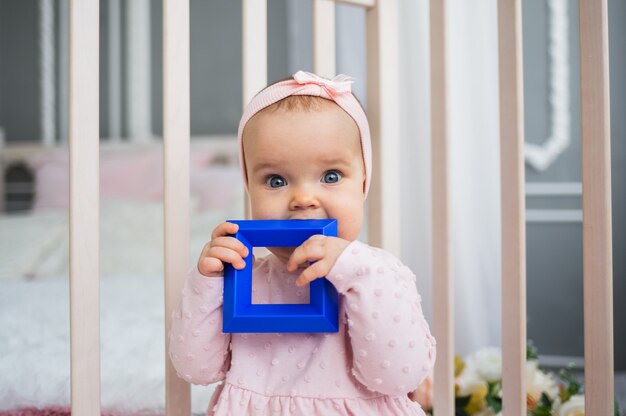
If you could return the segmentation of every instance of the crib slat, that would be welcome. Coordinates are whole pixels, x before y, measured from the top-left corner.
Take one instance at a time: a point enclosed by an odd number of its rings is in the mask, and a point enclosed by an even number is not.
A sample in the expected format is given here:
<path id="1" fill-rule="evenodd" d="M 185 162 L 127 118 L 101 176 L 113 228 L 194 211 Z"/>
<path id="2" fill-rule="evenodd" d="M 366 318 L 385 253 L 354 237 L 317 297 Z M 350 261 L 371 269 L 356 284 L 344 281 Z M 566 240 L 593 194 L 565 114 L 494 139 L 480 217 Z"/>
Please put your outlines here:
<path id="1" fill-rule="evenodd" d="M 430 34 L 431 122 L 432 210 L 433 231 L 432 236 L 433 254 L 433 334 L 437 341 L 437 359 L 435 364 L 434 393 L 433 405 L 438 414 L 449 415 L 454 414 L 454 341 L 453 321 L 454 315 L 453 307 L 454 289 L 452 275 L 449 191 L 449 144 L 447 120 L 446 39 L 446 0 L 430 0 Z"/>
<path id="2" fill-rule="evenodd" d="M 398 32 L 398 0 L 387 0 L 366 11 L 367 68 L 367 113 L 370 124 L 372 140 L 373 168 L 372 182 L 368 199 L 368 240 L 372 245 L 384 248 L 398 256 L 400 255 L 400 237 L 399 140 L 399 111 Z"/>
<path id="3" fill-rule="evenodd" d="M 189 226 L 190 199 L 189 192 L 190 89 L 190 39 L 189 0 L 163 0 L 163 18 L 164 36 L 163 40 L 164 100 L 164 189 L 165 295 L 166 391 L 166 415 L 187 416 L 191 415 L 190 385 L 179 377 L 169 359 L 169 334 L 171 326 L 171 315 L 178 302 L 189 266 Z"/>
<path id="4" fill-rule="evenodd" d="M 125 56 L 126 68 L 126 82 L 125 89 L 128 95 L 127 106 L 127 118 L 128 140 L 134 143 L 150 143 L 152 139 L 151 129 L 152 123 L 151 103 L 152 99 L 151 84 L 152 74 L 150 42 L 150 14 L 151 0 L 134 0 L 125 2 L 126 16 L 126 52 Z"/>
<path id="5" fill-rule="evenodd" d="M 121 0 L 108 0 L 108 57 L 109 95 L 108 99 L 109 127 L 108 133 L 110 142 L 121 143 L 122 117 L 122 89 L 121 52 L 122 48 L 121 35 Z"/>
<path id="6" fill-rule="evenodd" d="M 55 56 L 54 49 L 54 32 L 55 28 L 54 3 L 45 0 L 39 2 L 40 22 L 39 28 L 40 56 L 40 92 L 41 96 L 40 103 L 40 123 L 42 134 L 42 141 L 44 146 L 53 146 L 55 142 L 56 129 L 54 113 L 56 93 L 54 79 Z"/>
<path id="7" fill-rule="evenodd" d="M 242 39 L 243 43 L 242 48 L 243 55 L 242 59 L 243 93 L 243 106 L 245 107 L 257 93 L 265 87 L 268 82 L 267 59 L 267 53 L 268 49 L 267 42 L 267 0 L 243 0 L 242 9 Z M 250 203 L 246 193 L 244 196 L 246 218 L 251 218 L 250 209 Z"/>
<path id="8" fill-rule="evenodd" d="M 70 37 L 69 46 L 70 65 L 69 122 L 69 144 L 70 202 L 69 209 L 70 231 L 70 299 L 71 361 L 71 413 L 77 415 L 100 415 L 100 321 L 99 288 L 99 4 L 98 0 L 71 1 L 69 12 Z"/>
<path id="9" fill-rule="evenodd" d="M 315 73 L 323 77 L 332 78 L 336 73 L 336 42 L 335 19 L 335 4 L 334 0 L 314 0 L 313 9 L 313 38 L 314 60 L 314 69 Z"/>
<path id="10" fill-rule="evenodd" d="M 610 129 L 610 112 L 607 9 L 607 0 L 580 0 L 579 4 L 580 18 L 580 69 L 581 111 L 583 238 L 584 308 L 585 415 L 613 415 L 614 389 L 612 262 L 612 233 Z"/>
<path id="11" fill-rule="evenodd" d="M 245 106 L 259 91 L 265 87 L 268 81 L 267 62 L 267 0 L 244 0 L 242 5 L 243 19 L 242 27 L 243 35 L 243 102 Z"/>
<path id="12" fill-rule="evenodd" d="M 503 393 L 503 412 L 505 416 L 526 414 L 525 372 L 526 350 L 526 278 L 524 172 L 523 147 L 524 137 L 522 43 L 521 30 L 521 0 L 501 0 L 497 2 L 498 12 L 499 60 L 500 139 L 501 177 L 502 305 Z"/>

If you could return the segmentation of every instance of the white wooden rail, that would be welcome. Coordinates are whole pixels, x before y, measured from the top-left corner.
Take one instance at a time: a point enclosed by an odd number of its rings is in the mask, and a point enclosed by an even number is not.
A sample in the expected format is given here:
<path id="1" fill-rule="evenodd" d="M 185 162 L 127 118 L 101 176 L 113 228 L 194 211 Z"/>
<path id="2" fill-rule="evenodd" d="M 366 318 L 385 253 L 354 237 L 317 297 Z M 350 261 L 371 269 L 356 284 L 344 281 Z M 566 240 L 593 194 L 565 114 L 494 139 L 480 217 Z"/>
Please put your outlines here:
<path id="1" fill-rule="evenodd" d="M 71 0 L 69 14 L 70 40 L 69 149 L 70 202 L 69 207 L 70 248 L 70 294 L 71 410 L 74 415 L 100 415 L 100 332 L 99 283 L 99 4 L 98 0 Z"/>
<path id="2" fill-rule="evenodd" d="M 267 85 L 268 81 L 267 58 L 268 44 L 267 46 L 267 0 L 243 0 L 242 9 L 242 37 L 243 41 L 242 52 L 243 99 L 242 108 L 261 90 Z M 244 191 L 245 211 L 246 218 L 251 218 L 250 203 L 247 195 Z"/>
<path id="3" fill-rule="evenodd" d="M 454 329 L 453 325 L 454 313 L 454 290 L 452 273 L 449 182 L 449 151 L 446 68 L 446 0 L 430 0 L 430 28 L 431 122 L 432 229 L 433 311 L 433 334 L 437 341 L 437 356 L 434 373 L 434 389 L 433 406 L 438 414 L 447 415 L 454 415 Z"/>
<path id="4" fill-rule="evenodd" d="M 368 237 L 371 244 L 382 247 L 398 256 L 400 255 L 400 182 L 398 161 L 400 160 L 399 113 L 398 31 L 399 15 L 398 0 L 380 0 L 372 7 L 367 9 L 366 16 L 367 62 L 367 113 L 370 125 L 372 139 L 373 169 L 375 173 L 372 177 L 371 188 L 368 200 Z"/>
<path id="5" fill-rule="evenodd" d="M 164 168 L 164 193 L 165 301 L 166 389 L 166 412 L 168 416 L 189 415 L 191 411 L 190 388 L 189 384 L 177 376 L 175 369 L 168 358 L 169 352 L 168 336 L 171 325 L 171 316 L 178 302 L 188 268 L 189 250 L 190 198 L 189 173 L 190 109 L 190 29 L 189 0 L 163 0 L 163 48 L 163 77 L 164 107 L 163 112 Z"/>
<path id="6" fill-rule="evenodd" d="M 503 405 L 503 416 L 526 415 L 525 365 L 526 359 L 526 257 L 523 143 L 524 139 L 523 82 L 521 8 L 521 0 L 500 0 L 498 4 L 498 28 L 500 123 L 501 216 L 502 279 L 502 296 L 501 311 L 502 315 Z"/>
<path id="7" fill-rule="evenodd" d="M 97 416 L 100 412 L 99 262 L 99 61 L 99 2 L 95 0 L 70 1 L 70 274 L 72 414 Z M 612 415 L 613 407 L 612 263 L 607 0 L 580 0 L 581 82 L 584 271 L 586 415 Z M 502 331 L 504 392 L 503 415 L 523 415 L 526 411 L 524 362 L 526 346 L 525 249 L 521 0 L 498 0 L 502 209 Z M 165 327 L 168 335 L 171 314 L 177 304 L 188 266 L 189 250 L 189 137 L 190 133 L 189 0 L 163 0 L 164 41 Z M 369 198 L 369 242 L 400 254 L 399 176 L 398 85 L 398 0 L 345 0 L 341 2 L 367 7 L 367 56 L 368 114 L 372 131 L 375 174 Z M 445 37 L 445 2 L 432 0 L 431 5 L 431 39 L 433 186 L 433 214 L 434 332 L 438 340 L 434 404 L 438 415 L 453 415 L 454 407 L 452 294 L 449 215 Z M 267 84 L 267 0 L 243 0 L 243 104 Z M 325 76 L 333 76 L 336 70 L 335 56 L 334 1 L 314 0 L 314 70 Z M 166 415 L 190 415 L 190 385 L 178 378 L 166 356 Z"/>
<path id="8" fill-rule="evenodd" d="M 607 0 L 579 0 L 580 26 L 581 120 L 583 204 L 584 345 L 585 357 L 585 415 L 612 415 L 614 402 L 612 265 L 610 120 Z"/>
<path id="9" fill-rule="evenodd" d="M 336 41 L 335 18 L 335 4 L 334 0 L 314 0 L 313 7 L 313 52 L 314 72 L 319 75 L 324 77 L 331 78 L 336 75 Z"/>

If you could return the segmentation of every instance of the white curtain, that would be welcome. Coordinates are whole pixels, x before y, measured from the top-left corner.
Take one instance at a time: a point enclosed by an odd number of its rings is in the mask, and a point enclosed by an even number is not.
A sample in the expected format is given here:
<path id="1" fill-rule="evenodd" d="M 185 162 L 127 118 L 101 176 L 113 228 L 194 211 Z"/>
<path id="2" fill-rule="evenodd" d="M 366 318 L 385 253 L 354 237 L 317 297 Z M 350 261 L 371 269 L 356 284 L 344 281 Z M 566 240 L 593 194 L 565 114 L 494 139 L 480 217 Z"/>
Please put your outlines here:
<path id="1" fill-rule="evenodd" d="M 450 178 L 452 246 L 454 286 L 455 336 L 455 353 L 466 354 L 484 346 L 500 346 L 500 211 L 498 88 L 496 0 L 467 1 L 463 0 L 447 0 L 448 123 L 451 174 Z M 403 149 L 401 166 L 405 201 L 401 201 L 406 232 L 403 238 L 403 259 L 416 273 L 426 315 L 432 323 L 432 277 L 431 255 L 432 251 L 431 228 L 429 42 L 428 1 L 400 0 L 400 61 Z"/>

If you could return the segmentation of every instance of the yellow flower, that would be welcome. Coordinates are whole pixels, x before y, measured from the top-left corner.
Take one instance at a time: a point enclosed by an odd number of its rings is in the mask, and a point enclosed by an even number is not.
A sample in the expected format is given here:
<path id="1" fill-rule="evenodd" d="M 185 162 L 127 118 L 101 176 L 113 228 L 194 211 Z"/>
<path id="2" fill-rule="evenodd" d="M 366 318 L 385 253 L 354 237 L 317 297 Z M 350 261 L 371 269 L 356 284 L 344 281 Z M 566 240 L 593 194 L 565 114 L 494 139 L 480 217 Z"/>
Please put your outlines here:
<path id="1" fill-rule="evenodd" d="M 481 410 L 485 407 L 486 403 L 485 399 L 488 392 L 487 387 L 483 386 L 478 386 L 475 390 L 471 395 L 469 403 L 465 407 L 466 412 L 469 414 L 473 414 Z"/>
<path id="2" fill-rule="evenodd" d="M 465 367 L 465 364 L 463 360 L 459 355 L 455 355 L 454 358 L 454 372 L 455 378 L 459 376 L 463 371 Z"/>

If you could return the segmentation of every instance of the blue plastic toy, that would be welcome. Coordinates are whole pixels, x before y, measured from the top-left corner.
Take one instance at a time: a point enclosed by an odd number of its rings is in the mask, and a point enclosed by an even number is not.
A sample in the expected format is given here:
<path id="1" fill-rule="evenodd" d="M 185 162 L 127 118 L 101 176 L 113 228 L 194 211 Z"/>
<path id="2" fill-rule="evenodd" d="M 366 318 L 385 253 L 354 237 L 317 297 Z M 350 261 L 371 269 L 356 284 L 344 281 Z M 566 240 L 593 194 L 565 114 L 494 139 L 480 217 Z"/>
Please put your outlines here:
<path id="1" fill-rule="evenodd" d="M 317 279 L 310 283 L 310 304 L 252 304 L 252 247 L 297 247 L 314 234 L 337 236 L 337 220 L 330 220 L 228 220 L 239 225 L 239 230 L 234 236 L 248 248 L 250 254 L 243 260 L 247 263 L 244 269 L 238 270 L 229 264 L 225 264 L 223 322 L 223 333 L 256 333 L 279 332 L 301 333 L 314 332 L 338 332 L 338 294 L 333 285 L 324 278 Z"/>

